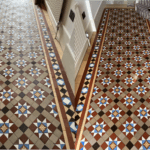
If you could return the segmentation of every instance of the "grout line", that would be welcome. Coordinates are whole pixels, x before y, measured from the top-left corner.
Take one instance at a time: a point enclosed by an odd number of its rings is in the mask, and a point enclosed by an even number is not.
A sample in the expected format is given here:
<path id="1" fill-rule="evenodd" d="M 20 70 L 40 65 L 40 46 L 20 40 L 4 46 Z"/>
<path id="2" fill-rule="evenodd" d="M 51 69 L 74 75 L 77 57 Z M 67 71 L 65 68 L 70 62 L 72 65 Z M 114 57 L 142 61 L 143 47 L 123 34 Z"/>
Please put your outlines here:
<path id="1" fill-rule="evenodd" d="M 54 92 L 54 97 L 56 104 L 57 110 L 60 110 L 60 108 L 56 93 L 54 85 L 51 74 L 50 68 L 47 66 L 49 66 L 45 51 L 44 44 L 43 43 L 41 31 L 39 26 L 38 19 L 36 13 L 35 7 L 33 1 L 33 0 L 32 1 L 33 7 L 37 23 L 39 31 L 41 41 L 43 49 L 46 62 L 49 75 L 50 80 L 51 82 L 53 92 L 54 90 L 53 94 Z M 69 149 L 70 149 L 68 138 L 64 138 L 66 137 L 67 137 L 67 135 L 64 122 L 62 115 L 60 112 L 61 111 L 58 111 L 59 115 L 60 122 L 62 127 L 64 139 L 65 140 L 66 148 Z"/>
<path id="2" fill-rule="evenodd" d="M 92 94 L 92 90 L 91 90 L 90 93 L 89 98 L 88 96 L 88 101 L 85 113 L 84 114 L 84 119 L 83 119 L 80 132 L 77 143 L 76 150 L 79 150 L 81 138 L 82 138 L 82 134 L 84 129 L 84 127 L 86 120 L 87 115 L 91 100 Z M 109 14 L 110 10 L 109 9 L 107 19 L 104 32 L 101 46 L 100 51 L 99 57 L 97 62 L 98 62 L 95 70 L 99 70 L 98 69 L 99 63 L 101 57 L 102 49 L 105 37 L 105 35 L 108 23 L 109 18 Z M 94 77 L 93 80 L 94 81 L 91 88 L 93 89 L 95 81 L 97 74 L 97 72 L 95 71 Z"/>

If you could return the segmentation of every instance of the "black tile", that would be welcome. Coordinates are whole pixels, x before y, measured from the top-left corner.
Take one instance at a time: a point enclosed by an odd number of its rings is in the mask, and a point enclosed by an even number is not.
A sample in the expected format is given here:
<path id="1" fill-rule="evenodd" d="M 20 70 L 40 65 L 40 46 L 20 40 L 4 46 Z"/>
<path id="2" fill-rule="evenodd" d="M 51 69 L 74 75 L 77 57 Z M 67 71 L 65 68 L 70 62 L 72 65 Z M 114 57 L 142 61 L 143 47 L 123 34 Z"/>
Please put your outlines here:
<path id="1" fill-rule="evenodd" d="M 36 85 L 40 82 L 36 80 L 35 80 L 32 82 Z"/>
<path id="2" fill-rule="evenodd" d="M 42 149 L 50 149 L 48 147 L 44 145 Z"/>
<path id="3" fill-rule="evenodd" d="M 149 57 L 145 57 L 145 59 L 149 59 Z"/>
<path id="4" fill-rule="evenodd" d="M 142 64 L 137 64 L 138 67 L 142 66 L 140 65 Z"/>
<path id="5" fill-rule="evenodd" d="M 19 95 L 22 99 L 25 95 L 22 91 Z"/>
<path id="6" fill-rule="evenodd" d="M 69 109 L 71 106 L 72 105 L 64 105 Z"/>
<path id="7" fill-rule="evenodd" d="M 75 121 L 79 120 L 80 119 L 79 115 L 76 115 L 75 117 Z"/>
<path id="8" fill-rule="evenodd" d="M 136 52 L 136 54 L 139 54 L 139 52 Z"/>
<path id="9" fill-rule="evenodd" d="M 142 82 L 143 80 L 141 78 L 137 81 Z"/>
<path id="10" fill-rule="evenodd" d="M 76 119 L 72 118 L 68 121 L 71 122 L 75 122 L 75 120 Z M 76 123 L 76 125 L 77 125 L 77 124 Z"/>
<path id="11" fill-rule="evenodd" d="M 97 114 L 102 117 L 104 114 L 104 113 L 105 112 L 101 111 Z"/>
<path id="12" fill-rule="evenodd" d="M 54 97 L 53 91 L 49 94 L 52 95 Z"/>
<path id="13" fill-rule="evenodd" d="M 2 110 L 3 113 L 5 114 L 10 110 L 6 107 L 4 107 Z"/>
<path id="14" fill-rule="evenodd" d="M 13 48 L 10 46 L 8 49 L 11 51 Z"/>
<path id="15" fill-rule="evenodd" d="M 111 128 L 111 129 L 114 133 L 117 129 L 117 126 L 115 125 L 114 124 Z"/>
<path id="16" fill-rule="evenodd" d="M 130 60 L 130 58 L 127 58 L 127 60 Z"/>
<path id="17" fill-rule="evenodd" d="M 126 72 L 129 74 L 131 74 L 131 71 Z"/>
<path id="18" fill-rule="evenodd" d="M 11 62 L 9 61 L 8 60 L 7 65 L 11 65 Z"/>
<path id="19" fill-rule="evenodd" d="M 11 82 L 7 80 L 5 83 L 7 85 L 9 85 Z"/>
<path id="20" fill-rule="evenodd" d="M 113 49 L 111 45 L 109 48 L 110 50 Z"/>
<path id="21" fill-rule="evenodd" d="M 84 20 L 86 16 L 85 12 L 83 12 L 82 15 L 83 20 Z"/>
<path id="22" fill-rule="evenodd" d="M 134 145 L 129 141 L 127 145 L 126 145 L 130 150 Z"/>
<path id="23" fill-rule="evenodd" d="M 140 100 L 142 103 L 146 100 L 142 98 Z"/>
<path id="24" fill-rule="evenodd" d="M 104 89 L 103 90 L 104 93 L 108 91 L 106 88 Z"/>
<path id="25" fill-rule="evenodd" d="M 128 88 L 127 91 L 130 92 L 133 90 L 130 88 Z"/>
<path id="26" fill-rule="evenodd" d="M 28 127 L 23 123 L 19 128 L 22 132 L 25 132 L 26 131 Z"/>
<path id="27" fill-rule="evenodd" d="M 108 61 L 111 61 L 111 58 L 108 58 Z"/>
<path id="28" fill-rule="evenodd" d="M 118 83 L 121 81 L 118 79 L 115 81 Z"/>
<path id="29" fill-rule="evenodd" d="M 132 112 L 130 110 L 126 113 L 130 116 L 131 116 Z"/>
<path id="30" fill-rule="evenodd" d="M 119 64 L 117 64 L 118 69 L 120 67 L 122 66 Z"/>
<path id="31" fill-rule="evenodd" d="M 145 123 L 142 127 L 145 132 L 148 128 L 148 127 Z"/>
<path id="32" fill-rule="evenodd" d="M 75 14 L 71 8 L 69 16 L 72 22 L 74 22 Z"/>
<path id="33" fill-rule="evenodd" d="M 55 63 L 57 60 L 53 58 L 51 61 Z"/>
<path id="34" fill-rule="evenodd" d="M 143 47 L 145 50 L 147 48 L 145 44 Z"/>
<path id="35" fill-rule="evenodd" d="M 62 129 L 61 124 L 56 128 L 59 129 L 62 133 Z"/>
<path id="36" fill-rule="evenodd" d="M 3 144 L 0 148 L 1 149 L 6 149 L 6 148 Z"/>
<path id="37" fill-rule="evenodd" d="M 73 116 L 74 112 L 73 111 L 69 109 L 66 113 L 66 114 L 70 114 L 68 115 Z"/>
<path id="38" fill-rule="evenodd" d="M 110 72 L 108 71 L 106 72 L 107 76 Z"/>
<path id="39" fill-rule="evenodd" d="M 81 101 L 85 100 L 85 97 L 83 95 L 80 99 Z"/>
<path id="40" fill-rule="evenodd" d="M 37 63 L 34 61 L 30 62 L 34 65 Z"/>
<path id="41" fill-rule="evenodd" d="M 38 110 L 41 114 L 42 112 L 44 109 L 44 108 L 40 106 L 37 108 L 37 112 Z"/>
<path id="42" fill-rule="evenodd" d="M 60 90 L 64 95 L 66 93 L 67 91 L 67 90 L 63 88 Z"/>
<path id="43" fill-rule="evenodd" d="M 54 73 L 58 76 L 60 76 L 62 74 L 59 72 Z"/>
<path id="44" fill-rule="evenodd" d="M 100 146 L 97 142 L 92 146 L 94 149 L 95 150 L 97 150 Z"/>
<path id="45" fill-rule="evenodd" d="M 88 85 L 90 83 L 87 81 L 83 83 L 86 85 Z"/>
<path id="46" fill-rule="evenodd" d="M 93 70 L 94 69 L 89 69 L 88 72 L 92 72 Z"/>
<path id="47" fill-rule="evenodd" d="M 116 103 L 120 102 L 119 101 L 117 98 L 113 101 Z"/>

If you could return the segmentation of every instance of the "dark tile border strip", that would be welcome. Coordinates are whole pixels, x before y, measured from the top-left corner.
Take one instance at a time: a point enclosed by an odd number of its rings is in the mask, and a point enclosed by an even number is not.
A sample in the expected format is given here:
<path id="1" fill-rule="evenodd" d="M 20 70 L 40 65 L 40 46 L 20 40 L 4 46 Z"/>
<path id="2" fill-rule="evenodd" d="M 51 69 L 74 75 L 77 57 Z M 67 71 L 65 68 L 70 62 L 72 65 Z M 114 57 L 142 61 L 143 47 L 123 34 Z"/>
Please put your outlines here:
<path id="1" fill-rule="evenodd" d="M 69 94 L 71 101 L 73 105 L 74 108 L 74 101 L 75 97 L 70 84 L 64 68 L 61 61 L 59 54 L 56 47 L 52 36 L 48 25 L 44 14 L 42 8 L 41 11 L 42 12 L 45 23 L 48 33 L 50 37 L 51 42 L 53 46 L 53 50 L 54 49 L 57 60 L 60 67 L 61 72 L 64 80 L 65 80 L 65 85 L 66 83 L 67 90 Z M 46 9 L 45 7 L 44 9 Z"/>
<path id="2" fill-rule="evenodd" d="M 39 24 L 41 35 L 42 33 L 42 39 L 44 46 L 46 54 L 47 60 L 48 60 L 49 68 L 51 72 L 52 78 L 54 85 L 57 96 L 59 102 L 60 110 L 62 114 L 63 119 L 65 126 L 68 140 L 70 148 L 73 149 L 74 149 L 74 144 L 70 128 L 67 117 L 65 111 L 62 101 L 59 89 L 57 84 L 56 79 L 52 65 L 49 55 L 49 54 L 46 44 L 42 30 L 41 25 L 39 19 L 39 17 L 37 17 L 38 21 L 37 23 Z M 46 27 L 48 31 L 49 36 L 51 36 L 51 38 L 52 38 L 51 34 L 49 29 L 44 15 L 42 10 L 41 9 L 42 14 Z M 55 46 L 54 42 L 51 43 L 54 44 L 53 46 L 55 47 L 55 48 L 54 50 L 57 58 L 59 55 L 57 51 Z M 58 58 L 59 62 L 57 62 L 61 64 L 59 65 L 62 66 L 60 58 Z M 38 16 L 37 10 L 35 7 L 36 16 Z M 53 41 L 53 39 L 51 39 L 52 41 Z M 63 71 L 64 73 L 64 70 Z"/>
<path id="3" fill-rule="evenodd" d="M 146 20 L 149 32 L 150 34 L 150 22 L 147 18 Z"/>
<path id="4" fill-rule="evenodd" d="M 84 72 L 82 76 L 82 79 L 81 79 L 79 87 L 75 98 L 75 108 L 76 108 L 79 101 L 80 95 L 82 90 L 86 75 L 87 75 L 87 72 L 89 68 L 89 66 L 92 56 L 94 49 L 96 43 L 100 28 L 103 18 L 106 8 L 103 10 L 103 11 L 99 25 L 97 30 L 95 38 L 93 43 L 89 57 L 85 68 Z"/>
<path id="5" fill-rule="evenodd" d="M 101 40 L 102 39 L 100 43 L 99 49 L 96 60 L 95 65 L 93 71 L 92 77 L 90 81 L 89 86 L 88 92 L 86 97 L 84 106 L 80 119 L 77 132 L 76 137 L 76 142 L 75 147 L 76 145 L 80 134 L 81 128 L 84 122 L 83 123 L 83 119 L 87 116 L 85 116 L 85 111 L 86 113 L 88 103 L 90 99 L 89 99 L 91 92 L 92 88 L 91 90 L 93 83 L 94 85 L 95 80 L 94 82 L 94 75 L 96 72 L 96 68 L 98 67 L 96 67 L 98 63 L 99 63 L 98 58 L 100 58 L 101 53 L 100 48 L 102 51 L 103 41 L 103 40 L 105 36 L 104 32 L 105 32 L 108 22 L 109 16 L 109 9 L 108 12 L 106 20 L 106 23 L 103 32 L 102 36 Z M 103 19 L 103 15 L 102 18 L 100 19 Z M 104 11 L 103 14 L 105 11 L 104 9 Z M 101 26 L 101 23 L 100 24 Z M 98 31 L 99 33 L 99 30 Z"/>
<path id="6" fill-rule="evenodd" d="M 42 12 L 45 23 L 48 33 L 50 37 L 51 42 L 53 46 L 53 50 L 54 49 L 57 60 L 60 67 L 61 72 L 64 80 L 65 80 L 65 82 L 67 89 L 68 92 L 72 103 L 74 108 L 75 108 L 74 101 L 75 97 L 70 84 L 68 78 L 66 74 L 66 72 L 62 64 L 62 62 L 60 58 L 59 54 L 56 47 L 52 36 L 49 28 L 44 14 L 42 8 L 41 11 Z"/>

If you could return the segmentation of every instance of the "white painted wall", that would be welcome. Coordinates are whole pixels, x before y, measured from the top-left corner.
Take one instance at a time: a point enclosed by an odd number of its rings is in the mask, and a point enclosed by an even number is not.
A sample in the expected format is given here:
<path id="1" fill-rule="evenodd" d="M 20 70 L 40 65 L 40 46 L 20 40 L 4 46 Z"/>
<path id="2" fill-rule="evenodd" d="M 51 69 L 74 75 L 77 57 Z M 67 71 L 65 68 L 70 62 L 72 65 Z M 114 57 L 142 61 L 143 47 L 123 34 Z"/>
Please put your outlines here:
<path id="1" fill-rule="evenodd" d="M 51 20 L 55 30 L 56 30 L 56 27 L 59 21 L 60 16 L 62 8 L 63 2 L 63 0 L 56 0 L 58 1 L 54 0 L 45 0 L 45 2 L 49 15 L 51 18 Z"/>
<path id="2" fill-rule="evenodd" d="M 70 12 L 71 8 L 74 12 L 75 10 L 75 1 L 73 0 L 66 0 L 66 5 L 62 20 L 58 34 L 58 36 L 57 37 L 61 45 L 63 51 L 65 50 L 66 46 L 69 42 L 73 31 L 74 29 L 74 21 L 73 23 L 69 17 Z"/>
<path id="3" fill-rule="evenodd" d="M 99 1 L 95 1 L 91 0 L 90 3 L 92 13 L 95 25 L 96 29 L 96 31 L 97 31 L 100 20 L 101 17 L 104 9 L 106 5 L 106 1 L 101 1 L 103 0 Z"/>
<path id="4" fill-rule="evenodd" d="M 58 33 L 58 39 L 62 48 L 63 52 L 62 61 L 62 63 L 66 72 L 67 76 L 73 91 L 75 92 L 75 73 L 74 56 L 74 38 L 74 25 L 75 23 L 71 21 L 70 17 L 69 19 L 70 10 L 72 9 L 74 13 L 75 11 L 75 4 L 76 4 L 74 0 L 66 0 L 66 5 L 62 20 L 59 32 Z"/>

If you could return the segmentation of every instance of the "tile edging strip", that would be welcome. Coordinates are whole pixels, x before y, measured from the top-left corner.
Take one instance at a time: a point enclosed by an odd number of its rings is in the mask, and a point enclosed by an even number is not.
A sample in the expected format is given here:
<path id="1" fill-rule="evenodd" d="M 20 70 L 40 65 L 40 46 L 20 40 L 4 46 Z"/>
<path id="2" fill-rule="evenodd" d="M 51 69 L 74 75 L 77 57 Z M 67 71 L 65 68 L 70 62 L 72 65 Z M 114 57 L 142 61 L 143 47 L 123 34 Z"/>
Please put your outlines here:
<path id="1" fill-rule="evenodd" d="M 146 21 L 148 28 L 150 34 L 150 24 L 148 19 L 146 19 Z"/>
<path id="2" fill-rule="evenodd" d="M 51 73 L 51 76 L 55 82 L 52 83 L 54 83 L 53 87 L 54 85 L 54 89 L 58 89 L 56 90 L 55 91 L 57 95 L 57 97 L 56 97 L 58 101 L 59 107 L 60 109 L 61 107 L 60 111 L 62 115 L 62 117 L 63 123 L 66 129 L 66 131 L 65 129 L 67 135 L 69 146 L 71 149 L 73 142 L 74 144 L 73 139 L 71 141 L 70 137 L 72 138 L 71 132 L 70 129 L 68 121 L 66 124 L 65 120 L 67 120 L 67 117 L 65 112 L 64 107 L 62 103 L 61 97 L 59 92 L 58 85 L 57 86 L 55 75 L 53 70 L 51 66 L 50 68 L 51 64 L 51 61 L 50 60 L 48 51 L 46 45 L 45 40 L 43 38 L 43 33 L 41 31 L 42 31 L 40 23 L 38 16 L 37 10 L 36 9 L 33 3 L 33 7 L 35 11 L 36 19 L 37 17 L 37 22 L 39 26 L 40 30 L 42 44 L 44 46 L 45 54 L 46 52 L 45 57 L 48 62 L 48 69 Z M 43 18 L 45 23 L 46 25 L 45 19 L 46 18 Z M 68 127 L 69 129 L 69 130 L 67 129 Z M 43 16 L 43 13 L 42 14 Z M 50 77 L 50 74 L 49 75 Z"/>
<path id="3" fill-rule="evenodd" d="M 109 18 L 109 14 L 110 10 L 108 8 L 108 12 L 106 22 L 103 33 L 102 38 L 100 45 L 99 52 L 96 63 L 95 67 L 93 71 L 94 74 L 91 79 L 90 86 L 88 87 L 90 87 L 86 98 L 83 110 L 81 116 L 78 128 L 77 135 L 77 140 L 75 144 L 76 147 L 77 145 L 76 150 L 80 149 L 79 148 L 80 144 L 79 142 L 81 141 L 82 136 L 81 132 L 82 134 L 84 126 L 86 119 L 87 115 L 89 106 L 91 99 L 92 93 L 91 89 L 94 87 L 94 83 L 92 81 L 94 80 L 95 81 L 97 73 L 96 75 L 96 71 L 98 70 L 99 62 L 101 56 L 103 44 L 104 43 L 105 35 L 108 23 Z"/>
<path id="4" fill-rule="evenodd" d="M 75 97 L 70 84 L 66 73 L 65 74 L 65 70 L 62 63 L 58 52 L 52 36 L 51 33 L 51 32 L 47 23 L 47 21 L 44 14 L 42 9 L 41 8 L 42 15 L 43 13 L 43 18 L 45 22 L 45 24 L 47 28 L 47 32 L 49 33 L 50 39 L 54 49 L 57 59 L 58 63 L 60 67 L 61 72 L 64 80 L 65 80 L 65 85 L 66 83 L 67 90 L 69 94 L 72 104 L 74 104 L 74 101 Z M 74 105 L 73 106 L 74 108 Z"/>
<path id="5" fill-rule="evenodd" d="M 106 8 L 103 10 L 103 13 L 101 17 L 101 19 L 99 24 L 98 29 L 96 33 L 96 35 L 93 43 L 89 57 L 85 68 L 84 71 L 83 75 L 82 76 L 82 80 L 81 78 L 80 84 L 78 89 L 77 94 L 75 98 L 75 110 L 77 106 L 79 101 L 80 96 L 82 89 L 85 79 L 87 72 L 89 67 L 90 61 L 91 60 L 94 49 L 98 35 L 101 23 L 102 23 L 103 18 Z"/>
<path id="6" fill-rule="evenodd" d="M 41 12 L 44 20 L 47 31 L 49 36 L 50 36 L 50 40 L 56 56 L 58 65 L 59 65 L 60 69 L 63 79 L 65 82 L 65 84 L 69 97 L 72 103 L 73 99 L 74 101 L 73 97 L 74 99 L 74 93 L 73 95 L 72 89 L 69 82 L 66 74 L 64 70 L 63 66 L 61 62 L 61 59 L 60 58 L 56 47 L 52 36 L 49 28 L 44 14 L 42 9 L 40 9 Z M 62 108 L 64 109 L 65 114 L 66 114 L 65 109 L 63 104 L 62 101 L 60 92 L 59 88 L 58 88 L 60 97 L 60 100 L 58 97 L 59 103 L 61 103 L 62 104 Z M 71 131 L 71 129 L 70 125 L 68 126 L 70 120 L 68 119 L 67 114 L 66 116 L 65 120 L 66 119 L 68 123 L 67 125 Z M 49 53 L 47 49 L 46 48 L 47 55 L 46 55 L 48 59 L 49 60 L 50 60 L 50 65 L 51 63 L 51 61 L 49 55 Z M 56 81 L 56 76 L 53 69 L 53 68 L 54 67 L 50 67 L 50 69 L 52 68 L 53 73 L 54 73 L 54 77 L 52 78 L 55 78 L 54 81 Z M 75 109 L 74 111 L 74 115 L 73 115 L 71 119 L 72 119 L 72 118 L 75 120 L 73 117 L 74 117 L 75 113 Z M 58 84 L 57 83 L 57 82 L 54 83 L 57 85 L 56 87 L 58 87 Z M 74 104 L 70 105 L 73 106 L 73 105 Z M 47 47 L 46 44 L 45 46 Z M 71 117 L 70 115 L 69 117 Z M 73 134 L 72 132 L 71 134 Z M 66 125 L 66 122 L 65 123 Z M 71 145 L 72 147 L 72 144 Z"/>

